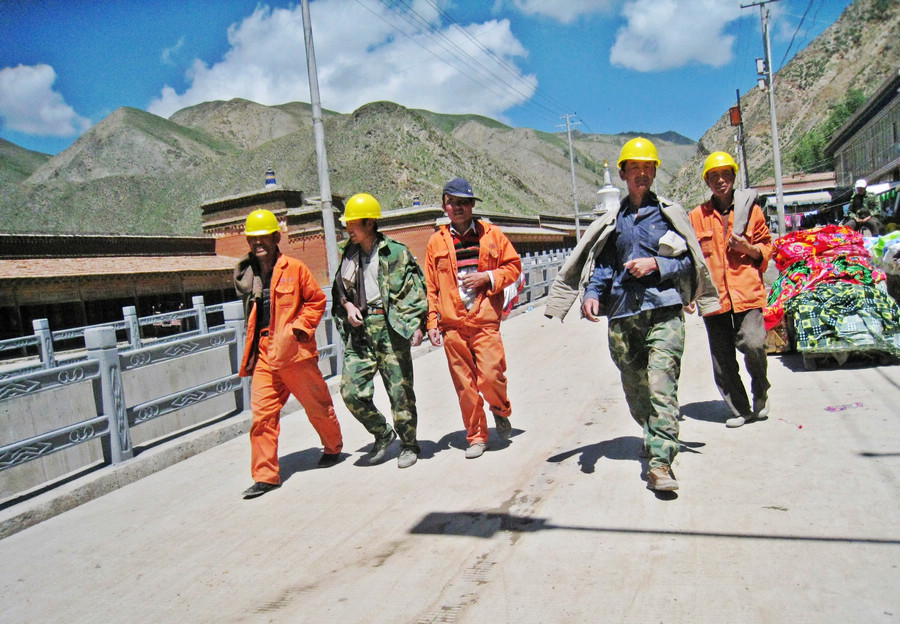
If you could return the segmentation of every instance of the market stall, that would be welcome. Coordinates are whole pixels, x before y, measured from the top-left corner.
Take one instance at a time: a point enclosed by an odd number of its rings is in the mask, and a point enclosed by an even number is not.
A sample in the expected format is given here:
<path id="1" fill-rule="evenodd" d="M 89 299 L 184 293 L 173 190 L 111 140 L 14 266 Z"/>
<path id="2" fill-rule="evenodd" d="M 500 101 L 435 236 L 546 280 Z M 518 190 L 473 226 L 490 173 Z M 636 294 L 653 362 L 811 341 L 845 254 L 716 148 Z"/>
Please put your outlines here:
<path id="1" fill-rule="evenodd" d="M 827 225 L 785 235 L 774 242 L 775 251 L 774 258 L 779 275 L 773 283 L 764 313 L 767 331 L 782 326 L 792 335 L 796 350 L 802 354 L 805 368 L 812 370 L 825 360 L 834 360 L 841 366 L 852 355 L 867 355 L 885 364 L 900 355 L 900 306 L 887 292 L 885 272 L 873 265 L 872 252 L 866 248 L 862 235 L 844 226 Z"/>

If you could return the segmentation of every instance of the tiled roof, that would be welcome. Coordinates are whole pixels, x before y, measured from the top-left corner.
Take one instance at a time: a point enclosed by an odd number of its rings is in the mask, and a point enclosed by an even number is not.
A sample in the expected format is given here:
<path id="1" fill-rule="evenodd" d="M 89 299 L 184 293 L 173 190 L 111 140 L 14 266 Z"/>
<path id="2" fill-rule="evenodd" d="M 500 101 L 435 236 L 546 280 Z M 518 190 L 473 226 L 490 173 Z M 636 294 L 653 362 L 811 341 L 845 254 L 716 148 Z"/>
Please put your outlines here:
<path id="1" fill-rule="evenodd" d="M 50 258 L 0 259 L 0 279 L 29 279 L 56 278 L 69 276 L 116 275 L 129 275 L 178 272 L 176 273 L 222 271 L 231 271 L 237 263 L 237 259 L 224 256 L 202 255 L 193 255 L 179 256 L 131 256 L 84 258 Z"/>

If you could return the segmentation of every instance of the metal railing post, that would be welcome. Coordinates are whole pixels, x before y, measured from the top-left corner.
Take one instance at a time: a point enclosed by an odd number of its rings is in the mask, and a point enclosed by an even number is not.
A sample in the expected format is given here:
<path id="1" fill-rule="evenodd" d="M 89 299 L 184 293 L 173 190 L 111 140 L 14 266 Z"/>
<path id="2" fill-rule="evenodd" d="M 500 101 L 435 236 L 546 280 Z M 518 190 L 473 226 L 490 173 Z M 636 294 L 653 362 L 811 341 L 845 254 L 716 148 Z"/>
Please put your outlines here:
<path id="1" fill-rule="evenodd" d="M 112 327 L 87 328 L 84 335 L 86 347 L 90 358 L 98 360 L 99 365 L 100 383 L 98 404 L 108 419 L 109 425 L 109 434 L 108 461 L 114 464 L 133 457 L 133 452 L 126 412 L 126 406 L 122 384 L 122 376 L 115 331 Z"/>
<path id="2" fill-rule="evenodd" d="M 207 334 L 209 330 L 205 304 L 203 296 L 192 296 L 192 305 L 197 314 L 197 328 L 201 334 Z"/>
<path id="3" fill-rule="evenodd" d="M 223 306 L 224 323 L 227 328 L 235 333 L 234 349 L 231 354 L 232 370 L 235 373 L 239 372 L 245 346 L 245 321 L 242 301 L 227 302 Z M 240 393 L 237 397 L 237 409 L 244 410 L 249 409 L 250 403 L 250 377 L 243 377 L 241 381 L 241 388 Z"/>
<path id="4" fill-rule="evenodd" d="M 126 323 L 126 330 L 129 343 L 132 349 L 140 349 L 142 345 L 140 331 L 140 327 L 135 306 L 125 306 L 123 309 L 123 316 Z"/>
<path id="5" fill-rule="evenodd" d="M 49 327 L 49 321 L 46 319 L 34 319 L 32 322 L 35 335 L 39 338 L 39 344 L 41 365 L 43 369 L 49 369 L 56 365 L 52 334 Z"/>

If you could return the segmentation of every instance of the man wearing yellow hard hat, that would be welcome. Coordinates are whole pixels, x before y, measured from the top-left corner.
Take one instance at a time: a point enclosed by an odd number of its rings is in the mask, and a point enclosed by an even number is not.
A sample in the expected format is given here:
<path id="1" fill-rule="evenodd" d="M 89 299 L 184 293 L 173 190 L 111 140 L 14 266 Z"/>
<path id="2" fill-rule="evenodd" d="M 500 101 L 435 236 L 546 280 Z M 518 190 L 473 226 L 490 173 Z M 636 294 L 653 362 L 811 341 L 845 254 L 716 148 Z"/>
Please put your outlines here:
<path id="1" fill-rule="evenodd" d="M 245 223 L 245 235 L 251 251 L 236 266 L 234 276 L 236 290 L 243 298 L 247 323 L 245 348 L 240 369 L 240 376 L 251 376 L 251 404 L 253 419 L 250 430 L 251 450 L 251 475 L 255 483 L 243 493 L 244 498 L 255 498 L 281 486 L 278 449 L 281 410 L 292 393 L 297 398 L 320 437 L 325 450 L 318 463 L 320 467 L 332 466 L 341 460 L 342 435 L 328 388 L 319 369 L 315 332 L 325 312 L 326 296 L 304 262 L 279 252 L 280 228 L 276 217 L 271 211 L 259 209 L 250 213 Z"/>
<path id="2" fill-rule="evenodd" d="M 768 392 L 770 385 L 767 376 L 766 332 L 763 313 L 767 298 L 763 276 L 773 252 L 771 235 L 755 191 L 733 189 L 739 167 L 728 152 L 713 152 L 705 160 L 702 176 L 712 194 L 709 200 L 695 208 L 689 216 L 719 294 L 720 310 L 704 315 L 716 386 L 733 414 L 725 423 L 727 427 L 734 428 L 767 417 L 769 411 Z M 752 404 L 741 378 L 735 351 L 743 353 L 745 366 L 751 382 Z"/>
<path id="3" fill-rule="evenodd" d="M 670 491 L 679 488 L 671 467 L 679 448 L 679 419 L 678 385 L 685 334 L 683 306 L 697 301 L 703 311 L 718 307 L 715 291 L 687 214 L 681 206 L 656 195 L 651 189 L 660 160 L 655 146 L 647 138 L 637 137 L 623 144 L 618 162 L 620 177 L 626 183 L 628 194 L 619 205 L 592 223 L 557 275 L 548 297 L 545 314 L 550 317 L 564 318 L 577 298 L 582 293 L 581 315 L 595 323 L 601 316 L 608 316 L 609 353 L 620 372 L 622 385 L 631 416 L 643 429 L 640 455 L 648 458 L 647 485 L 654 491 Z"/>
<path id="4" fill-rule="evenodd" d="M 375 439 L 368 460 L 372 465 L 384 459 L 392 442 L 399 436 L 401 445 L 398 461 L 398 468 L 406 468 L 416 463 L 420 449 L 417 440 L 417 417 L 411 347 L 420 345 L 424 335 L 427 301 L 422 271 L 408 248 L 378 231 L 377 219 L 381 218 L 380 204 L 371 194 L 363 193 L 352 196 L 347 202 L 341 220 L 349 237 L 339 245 L 341 260 L 332 288 L 333 314 L 345 345 L 342 377 L 340 388 L 342 397 L 349 410 Z M 393 429 L 373 402 L 375 373 L 380 374 L 390 400 L 393 419 Z"/>

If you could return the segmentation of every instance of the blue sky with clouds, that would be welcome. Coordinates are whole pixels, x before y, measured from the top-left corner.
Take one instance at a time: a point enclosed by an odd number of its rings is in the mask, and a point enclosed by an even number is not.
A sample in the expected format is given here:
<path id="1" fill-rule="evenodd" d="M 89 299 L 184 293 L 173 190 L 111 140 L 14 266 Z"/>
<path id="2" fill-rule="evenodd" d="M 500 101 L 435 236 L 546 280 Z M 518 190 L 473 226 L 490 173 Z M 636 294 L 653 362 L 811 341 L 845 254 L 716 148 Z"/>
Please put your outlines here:
<path id="1" fill-rule="evenodd" d="M 444 113 L 479 113 L 513 125 L 558 132 L 567 112 L 582 131 L 599 133 L 675 131 L 696 140 L 734 103 L 737 88 L 744 93 L 756 85 L 755 58 L 763 56 L 759 6 L 741 9 L 741 0 L 311 0 L 310 8 L 323 107 L 347 113 L 368 102 L 383 100 Z M 219 0 L 0 0 L 0 137 L 32 150 L 55 154 L 67 148 L 84 131 L 121 106 L 136 107 L 164 117 L 199 102 L 239 97 L 269 105 L 310 100 L 300 2 Z M 779 0 L 770 2 L 773 65 L 776 70 L 838 18 L 851 0 Z"/>

